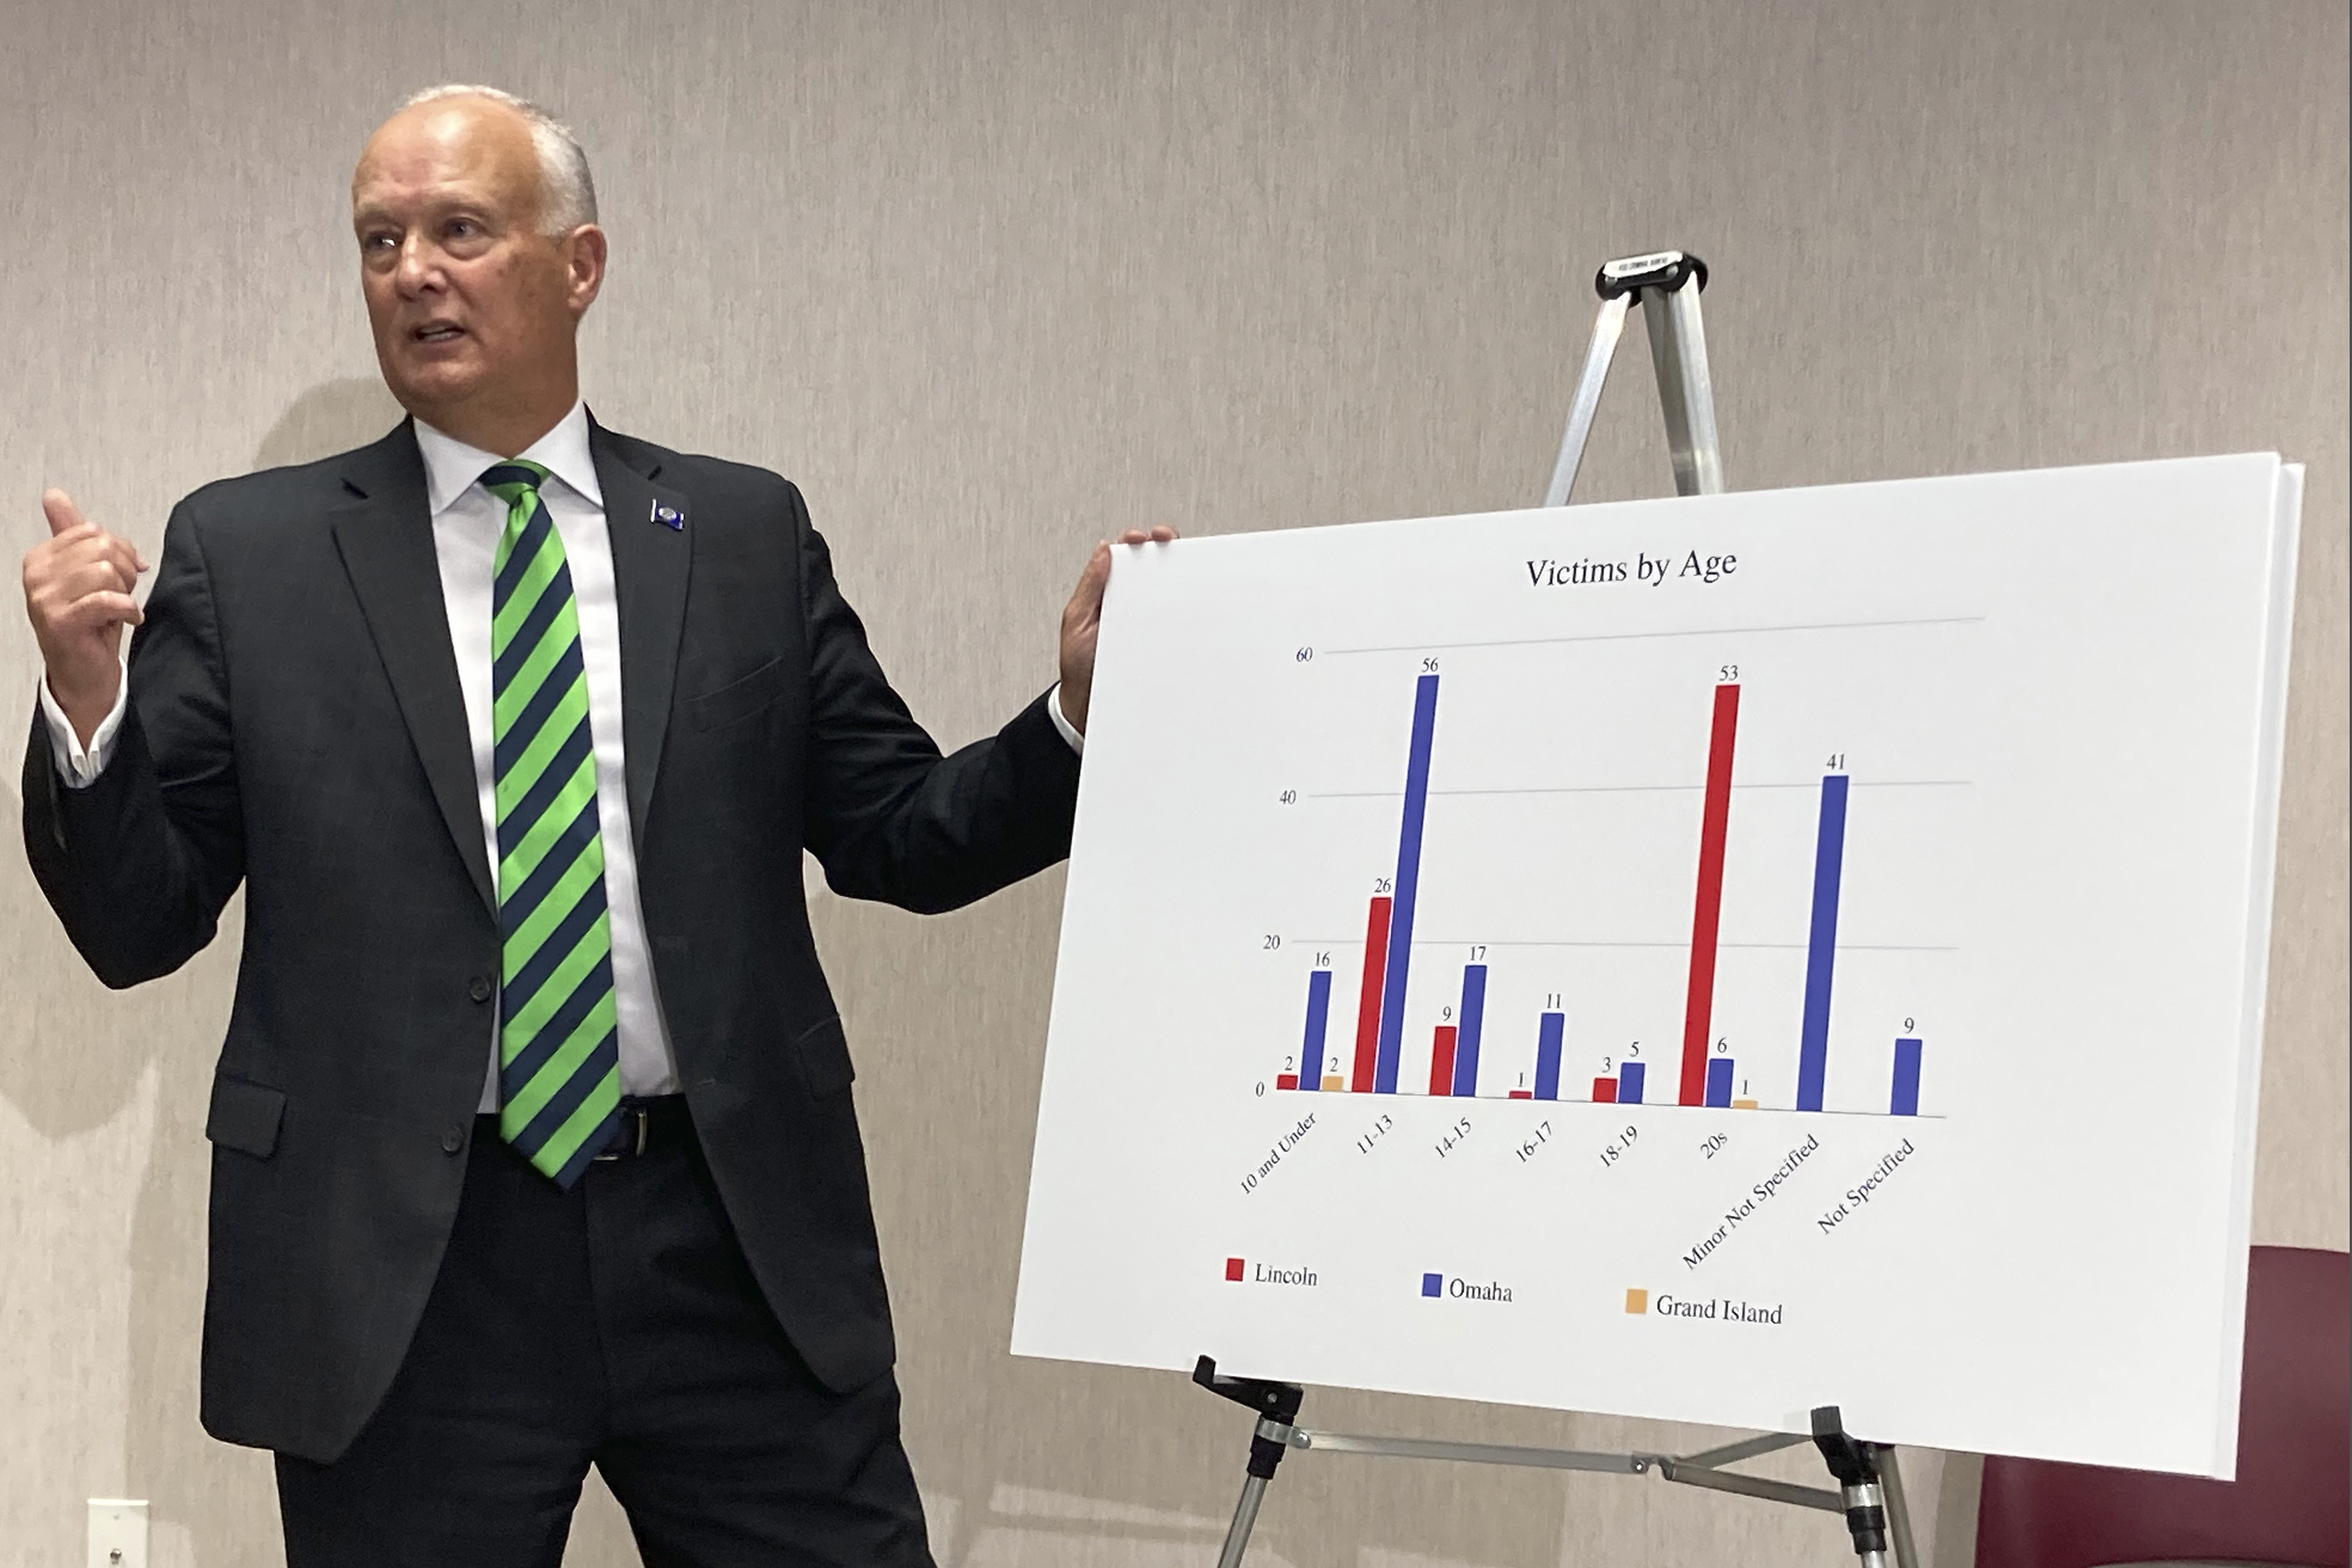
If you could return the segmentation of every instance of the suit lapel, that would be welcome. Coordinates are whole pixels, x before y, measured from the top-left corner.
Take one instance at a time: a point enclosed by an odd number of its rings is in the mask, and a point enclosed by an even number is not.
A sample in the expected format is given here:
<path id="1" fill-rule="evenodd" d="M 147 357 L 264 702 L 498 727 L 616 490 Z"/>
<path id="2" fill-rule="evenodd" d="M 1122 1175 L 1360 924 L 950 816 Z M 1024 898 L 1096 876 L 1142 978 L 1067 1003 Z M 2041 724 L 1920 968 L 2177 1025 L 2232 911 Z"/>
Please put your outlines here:
<path id="1" fill-rule="evenodd" d="M 635 844 L 641 855 L 646 847 L 647 814 L 666 737 L 688 595 L 693 527 L 684 495 L 657 482 L 662 468 L 657 456 L 592 422 L 591 448 L 603 496 L 614 570 L 623 687 L 623 724 L 628 796 Z M 656 510 L 667 510 L 669 519 L 656 521 Z"/>
<path id="2" fill-rule="evenodd" d="M 408 422 L 383 440 L 346 456 L 343 478 L 352 498 L 331 520 L 336 542 L 436 802 L 471 879 L 489 911 L 496 913 L 467 719 L 439 574 L 422 458 Z"/>

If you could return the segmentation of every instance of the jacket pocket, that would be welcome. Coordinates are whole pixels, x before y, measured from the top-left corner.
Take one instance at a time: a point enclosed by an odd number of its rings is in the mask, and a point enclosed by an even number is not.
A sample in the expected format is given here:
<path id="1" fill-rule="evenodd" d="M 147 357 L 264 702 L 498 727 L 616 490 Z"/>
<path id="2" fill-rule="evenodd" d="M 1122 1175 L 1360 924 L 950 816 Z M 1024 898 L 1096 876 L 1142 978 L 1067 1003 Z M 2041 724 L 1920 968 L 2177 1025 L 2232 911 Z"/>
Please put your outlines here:
<path id="1" fill-rule="evenodd" d="M 274 1152 L 286 1100 L 284 1091 L 225 1075 L 215 1075 L 205 1131 L 208 1140 L 218 1145 L 267 1160 Z"/>
<path id="2" fill-rule="evenodd" d="M 773 703 L 783 689 L 784 659 L 781 657 L 712 691 L 686 700 L 680 710 L 687 730 L 699 731 L 719 728 L 756 715 Z"/>
<path id="3" fill-rule="evenodd" d="M 824 1020 L 799 1035 L 794 1043 L 804 1081 L 813 1098 L 828 1098 L 846 1091 L 854 1081 L 855 1072 L 841 1020 L 836 1016 Z"/>

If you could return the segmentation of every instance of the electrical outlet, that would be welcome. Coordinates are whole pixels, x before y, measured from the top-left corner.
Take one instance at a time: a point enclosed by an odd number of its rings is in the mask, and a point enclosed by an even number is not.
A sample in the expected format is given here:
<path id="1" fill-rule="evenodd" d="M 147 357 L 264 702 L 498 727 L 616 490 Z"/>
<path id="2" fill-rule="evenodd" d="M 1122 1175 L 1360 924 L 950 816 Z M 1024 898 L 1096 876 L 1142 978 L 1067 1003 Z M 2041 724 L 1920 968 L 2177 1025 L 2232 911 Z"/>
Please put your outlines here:
<path id="1" fill-rule="evenodd" d="M 148 1568 L 149 1506 L 145 1500 L 89 1499 L 88 1568 Z"/>

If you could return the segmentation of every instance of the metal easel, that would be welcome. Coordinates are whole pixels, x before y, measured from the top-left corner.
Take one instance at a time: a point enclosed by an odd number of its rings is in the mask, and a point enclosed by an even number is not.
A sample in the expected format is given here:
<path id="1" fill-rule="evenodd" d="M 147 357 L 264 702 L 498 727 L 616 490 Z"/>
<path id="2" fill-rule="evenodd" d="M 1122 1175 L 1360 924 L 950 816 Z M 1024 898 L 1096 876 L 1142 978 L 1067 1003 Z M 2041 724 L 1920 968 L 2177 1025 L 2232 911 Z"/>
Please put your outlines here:
<path id="1" fill-rule="evenodd" d="M 1220 1375 L 1212 1358 L 1202 1356 L 1193 1373 L 1195 1384 L 1256 1413 L 1246 1477 L 1221 1557 L 1219 1568 L 1240 1568 L 1268 1485 L 1291 1449 L 1616 1474 L 1657 1474 L 1668 1481 L 1843 1514 L 1861 1568 L 1915 1568 L 1917 1562 L 1900 1474 L 1892 1447 L 1857 1439 L 1845 1432 L 1836 1405 L 1815 1407 L 1807 1434 L 1769 1433 L 1683 1457 L 1646 1452 L 1604 1453 L 1310 1430 L 1297 1425 L 1305 1389 L 1294 1384 Z M 1708 271 L 1699 258 L 1678 250 L 1610 260 L 1600 268 L 1594 284 L 1601 302 L 1544 505 L 1567 504 L 1628 311 L 1643 306 L 1678 494 L 1719 494 L 1724 483 L 1700 303 Z M 1726 1467 L 1810 1441 L 1817 1447 L 1839 1487 L 1832 1491 L 1739 1473 Z"/>

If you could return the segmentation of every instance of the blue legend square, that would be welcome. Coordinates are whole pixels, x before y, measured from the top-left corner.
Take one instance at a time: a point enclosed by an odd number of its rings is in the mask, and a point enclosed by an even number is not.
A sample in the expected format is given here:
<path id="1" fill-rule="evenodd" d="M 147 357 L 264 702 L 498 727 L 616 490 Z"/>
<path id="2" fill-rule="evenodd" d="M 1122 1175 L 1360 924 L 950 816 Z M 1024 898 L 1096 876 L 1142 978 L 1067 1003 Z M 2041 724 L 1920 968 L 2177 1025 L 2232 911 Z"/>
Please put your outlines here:
<path id="1" fill-rule="evenodd" d="M 1442 1296 L 1444 1284 L 1443 1275 L 1432 1272 L 1423 1274 L 1421 1294 L 1426 1298 L 1436 1298 Z"/>

